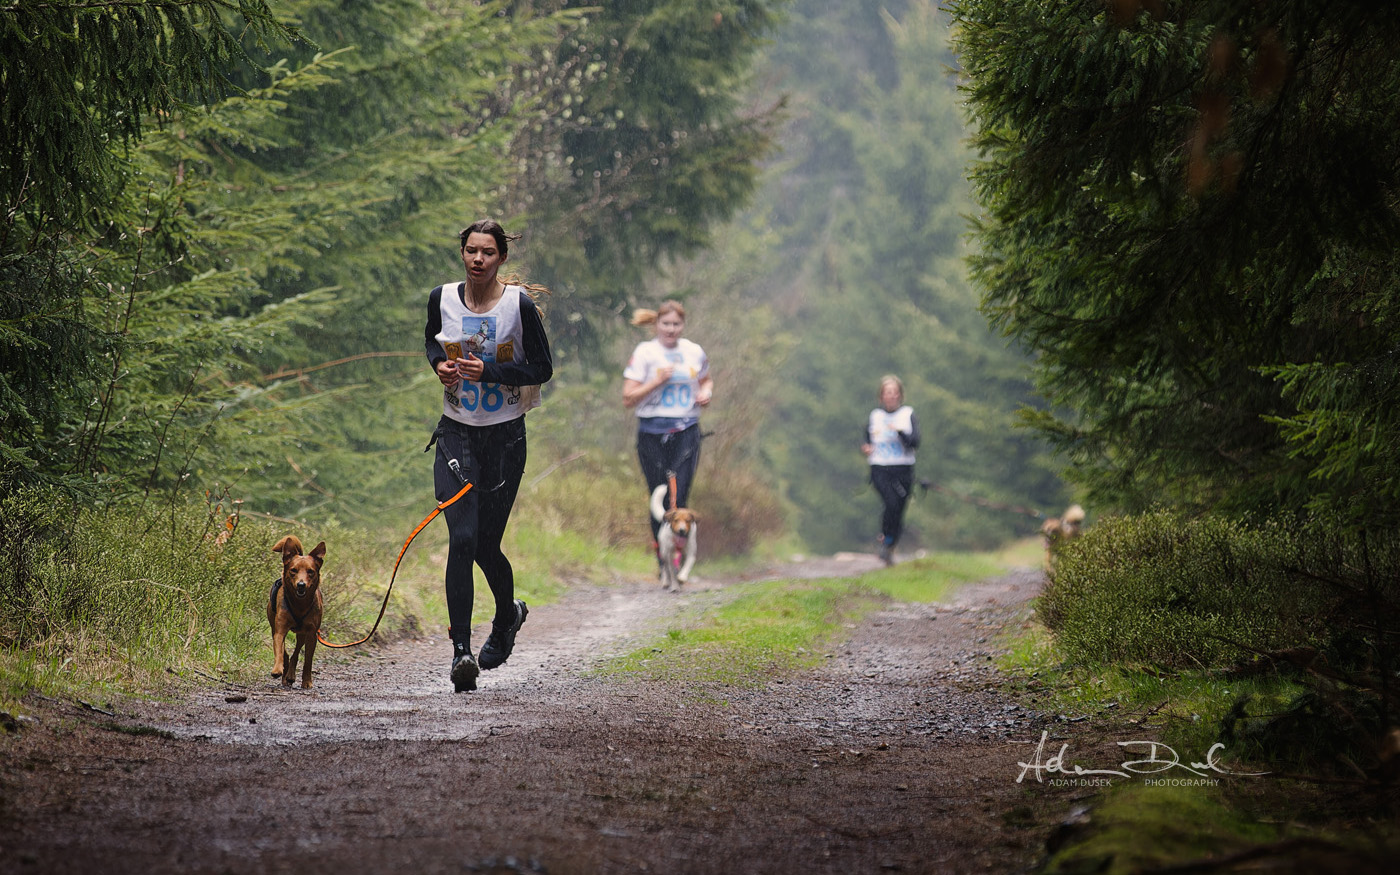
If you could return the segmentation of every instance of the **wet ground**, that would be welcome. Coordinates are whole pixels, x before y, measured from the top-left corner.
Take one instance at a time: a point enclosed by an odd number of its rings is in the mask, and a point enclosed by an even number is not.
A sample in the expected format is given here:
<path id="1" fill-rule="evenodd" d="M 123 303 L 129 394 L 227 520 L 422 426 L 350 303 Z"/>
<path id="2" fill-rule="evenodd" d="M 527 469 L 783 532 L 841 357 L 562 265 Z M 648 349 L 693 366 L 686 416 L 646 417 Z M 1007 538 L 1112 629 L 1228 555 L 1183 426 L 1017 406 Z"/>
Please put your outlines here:
<path id="1" fill-rule="evenodd" d="M 455 695 L 446 674 L 450 645 L 441 638 L 318 655 L 313 690 L 208 683 L 177 704 L 127 702 L 100 710 L 79 703 L 35 701 L 37 718 L 0 738 L 0 865 L 6 872 L 600 872 L 799 873 L 1027 871 L 1043 856 L 1045 839 L 1076 801 L 1072 793 L 1016 780 L 1033 744 L 1053 721 L 1009 699 L 992 662 L 1000 629 L 1025 620 L 1041 573 L 1027 570 L 963 588 L 941 604 L 896 604 L 849 629 L 849 639 L 825 653 L 817 668 L 744 687 L 620 680 L 589 675 L 597 660 L 638 647 L 680 611 L 749 580 L 697 580 L 690 593 L 669 594 L 652 582 L 573 590 L 558 604 L 533 606 L 509 664 L 482 675 L 478 692 Z M 878 567 L 874 556 L 847 554 L 778 568 L 756 577 L 850 577 Z"/>

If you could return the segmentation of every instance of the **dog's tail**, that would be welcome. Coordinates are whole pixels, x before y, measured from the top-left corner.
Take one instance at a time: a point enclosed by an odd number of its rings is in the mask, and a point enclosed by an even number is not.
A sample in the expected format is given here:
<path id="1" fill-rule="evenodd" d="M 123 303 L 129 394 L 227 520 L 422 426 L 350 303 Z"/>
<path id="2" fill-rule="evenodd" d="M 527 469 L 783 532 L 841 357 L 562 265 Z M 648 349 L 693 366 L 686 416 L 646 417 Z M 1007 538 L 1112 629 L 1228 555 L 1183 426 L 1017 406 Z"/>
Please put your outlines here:
<path id="1" fill-rule="evenodd" d="M 654 520 L 658 522 L 663 520 L 667 511 L 666 504 L 666 500 L 669 488 L 667 484 L 661 484 L 656 487 L 651 494 L 650 505 L 650 512 Z"/>

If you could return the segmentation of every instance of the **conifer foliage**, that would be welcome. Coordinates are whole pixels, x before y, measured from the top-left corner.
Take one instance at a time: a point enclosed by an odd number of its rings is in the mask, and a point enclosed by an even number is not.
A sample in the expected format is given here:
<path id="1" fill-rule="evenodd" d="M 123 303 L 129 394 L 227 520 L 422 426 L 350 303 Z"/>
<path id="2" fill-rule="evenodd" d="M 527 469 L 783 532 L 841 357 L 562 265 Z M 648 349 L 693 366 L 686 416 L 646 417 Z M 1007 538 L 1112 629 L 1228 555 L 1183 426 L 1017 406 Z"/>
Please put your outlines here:
<path id="1" fill-rule="evenodd" d="M 786 0 L 617 0 L 589 10 L 586 27 L 568 33 L 526 83 L 538 90 L 539 112 L 512 146 L 525 170 L 511 191 L 511 212 L 526 216 L 550 243 L 531 260 L 541 280 L 556 291 L 555 343 L 562 353 L 597 357 L 621 314 L 638 304 L 638 292 L 656 271 L 709 245 L 713 229 L 743 206 L 757 185 L 761 159 L 769 152 L 777 105 L 744 105 L 749 67 L 775 25 Z M 566 0 L 523 5 L 564 8 L 576 5 Z"/>
<path id="2" fill-rule="evenodd" d="M 246 273 L 216 271 L 215 242 L 195 232 L 202 224 L 190 196 L 202 184 L 187 163 L 193 143 L 167 164 L 158 159 L 156 142 L 178 143 L 175 121 L 193 113 L 199 100 L 226 105 L 224 70 L 244 52 L 225 27 L 225 16 L 239 19 L 250 40 L 294 40 L 296 29 L 277 21 L 263 2 L 137 0 L 121 3 L 53 1 L 11 5 L 0 11 L 0 76 L 4 121 L 0 128 L 0 368 L 0 487 L 31 480 L 81 488 L 92 484 L 92 474 L 128 475 L 127 489 L 148 487 L 162 475 L 162 463 L 177 471 L 182 463 L 155 450 L 180 417 L 210 418 L 193 375 L 223 370 L 226 354 L 245 326 L 205 317 L 221 316 L 220 303 L 248 288 Z M 274 93 L 245 97 L 244 106 L 273 112 Z"/>
<path id="3" fill-rule="evenodd" d="M 608 315 L 624 277 L 704 242 L 708 223 L 736 208 L 751 184 L 765 140 L 730 91 L 771 19 L 768 2 L 574 4 L 463 0 L 132 0 L 127 2 L 43 0 L 0 8 L 0 76 L 4 98 L 0 178 L 0 485 L 39 480 L 81 489 L 102 481 L 117 494 L 229 483 L 262 496 L 264 513 L 372 515 L 385 494 L 424 488 L 422 445 L 436 415 L 431 373 L 423 366 L 420 343 L 427 289 L 460 276 L 455 232 L 472 219 L 491 215 L 528 234 L 513 263 L 560 289 L 552 302 L 584 302 L 554 316 L 556 326 L 584 326 L 580 311 Z M 565 351 L 571 332 L 551 329 Z M 611 161 L 646 169 L 620 173 Z"/>
<path id="4" fill-rule="evenodd" d="M 1031 419 L 1059 444 L 1101 505 L 1140 507 L 1158 501 L 1235 510 L 1335 509 L 1357 524 L 1394 527 L 1400 490 L 1400 332 L 1397 328 L 1400 164 L 1400 11 L 1391 4 L 1333 3 L 1322 0 L 1042 3 L 1037 0 L 957 0 L 953 6 L 980 162 L 973 175 L 980 206 L 977 271 L 987 311 L 1000 327 L 1036 352 L 1039 384 L 1055 408 Z"/>
<path id="5" fill-rule="evenodd" d="M 0 120 L 0 197 L 25 211 L 74 223 L 94 218 L 82 215 L 86 208 L 97 209 L 120 188 L 119 145 L 132 143 L 152 121 L 158 124 L 185 105 L 214 102 L 227 92 L 226 70 L 248 59 L 239 40 L 224 24 L 224 16 L 241 18 L 247 39 L 261 45 L 296 39 L 296 29 L 276 19 L 265 0 L 39 0 L 8 4 L 0 13 L 0 94 L 4 95 Z"/>

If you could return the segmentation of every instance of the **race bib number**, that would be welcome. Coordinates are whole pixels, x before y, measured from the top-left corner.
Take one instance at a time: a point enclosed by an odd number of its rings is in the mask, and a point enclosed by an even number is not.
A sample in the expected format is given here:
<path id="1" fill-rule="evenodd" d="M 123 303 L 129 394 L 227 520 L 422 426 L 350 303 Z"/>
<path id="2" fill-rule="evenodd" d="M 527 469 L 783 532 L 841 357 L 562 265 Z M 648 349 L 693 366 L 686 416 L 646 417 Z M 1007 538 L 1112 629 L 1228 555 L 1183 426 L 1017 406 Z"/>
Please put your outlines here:
<path id="1" fill-rule="evenodd" d="M 513 403 L 514 399 L 509 396 L 505 387 L 497 383 L 484 383 L 464 382 L 460 393 L 461 405 L 465 410 L 473 412 L 481 410 L 489 413 L 499 411 L 509 401 Z"/>
<path id="2" fill-rule="evenodd" d="M 692 406 L 693 392 L 693 387 L 690 382 L 670 382 L 661 391 L 659 399 L 660 406 L 664 408 L 675 408 L 680 407 L 688 409 Z"/>

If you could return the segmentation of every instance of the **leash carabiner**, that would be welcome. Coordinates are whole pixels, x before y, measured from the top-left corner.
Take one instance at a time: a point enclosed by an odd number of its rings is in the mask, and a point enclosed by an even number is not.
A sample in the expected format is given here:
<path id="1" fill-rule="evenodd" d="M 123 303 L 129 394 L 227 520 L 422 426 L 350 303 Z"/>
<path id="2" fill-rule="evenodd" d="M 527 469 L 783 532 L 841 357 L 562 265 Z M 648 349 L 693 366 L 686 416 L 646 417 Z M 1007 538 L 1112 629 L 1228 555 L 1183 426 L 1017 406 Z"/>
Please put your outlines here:
<path id="1" fill-rule="evenodd" d="M 360 645 L 369 640 L 375 633 L 384 614 L 399 566 L 409 546 L 419 533 L 431 523 L 440 513 L 467 493 L 473 486 L 467 481 L 460 490 L 449 499 L 438 504 L 434 510 L 418 524 L 404 543 L 396 560 L 388 587 L 373 627 L 367 635 L 357 641 L 340 644 L 332 643 L 323 638 L 318 629 L 317 640 L 324 646 L 335 648 L 346 648 Z"/>

